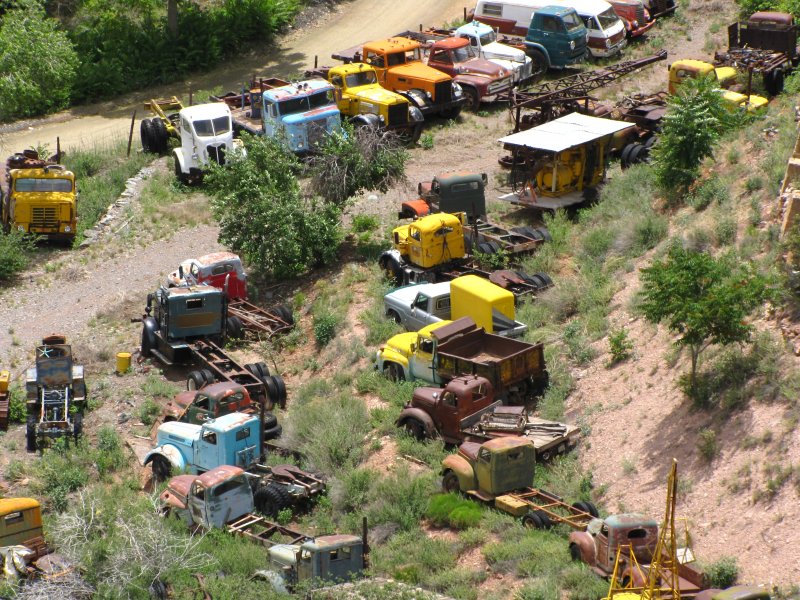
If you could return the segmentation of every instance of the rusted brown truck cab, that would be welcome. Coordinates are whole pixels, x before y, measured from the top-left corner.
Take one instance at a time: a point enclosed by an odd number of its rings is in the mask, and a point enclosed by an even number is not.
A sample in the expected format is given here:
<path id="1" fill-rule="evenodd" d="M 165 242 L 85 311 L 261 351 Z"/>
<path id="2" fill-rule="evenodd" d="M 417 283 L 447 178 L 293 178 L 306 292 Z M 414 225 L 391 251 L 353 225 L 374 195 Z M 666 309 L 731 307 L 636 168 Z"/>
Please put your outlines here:
<path id="1" fill-rule="evenodd" d="M 604 578 L 612 573 L 618 549 L 622 546 L 630 546 L 639 564 L 650 564 L 658 539 L 658 525 L 656 521 L 640 514 L 625 513 L 591 521 L 585 531 L 571 533 L 569 537 L 570 551 L 573 558 L 585 562 Z"/>
<path id="2" fill-rule="evenodd" d="M 189 390 L 178 393 L 173 400 L 169 402 L 165 408 L 164 417 L 164 422 L 177 420 L 190 423 L 199 424 L 209 419 L 213 419 L 234 412 L 243 412 L 249 414 L 255 414 L 255 408 L 248 392 L 243 386 L 232 382 L 220 382 L 205 386 L 199 390 Z"/>

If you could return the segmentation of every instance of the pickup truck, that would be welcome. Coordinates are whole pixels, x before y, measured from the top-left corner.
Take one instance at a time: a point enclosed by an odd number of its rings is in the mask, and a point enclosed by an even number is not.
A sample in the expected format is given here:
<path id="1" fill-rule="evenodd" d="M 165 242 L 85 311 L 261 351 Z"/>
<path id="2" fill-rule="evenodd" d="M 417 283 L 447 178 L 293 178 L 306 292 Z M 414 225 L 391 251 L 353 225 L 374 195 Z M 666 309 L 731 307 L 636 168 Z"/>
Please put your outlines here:
<path id="1" fill-rule="evenodd" d="M 392 380 L 409 380 L 414 378 L 443 386 L 456 377 L 471 374 L 483 376 L 491 383 L 498 399 L 514 404 L 522 404 L 543 394 L 549 384 L 549 375 L 545 366 L 543 345 L 525 342 L 487 333 L 483 328 L 478 328 L 474 320 L 466 316 L 455 321 L 443 321 L 426 327 L 417 332 L 401 333 L 389 339 L 378 351 L 376 357 L 376 368 Z"/>
<path id="2" fill-rule="evenodd" d="M 446 320 L 453 320 L 465 316 L 472 317 L 478 325 L 488 332 L 509 337 L 521 337 L 527 329 L 527 325 L 515 320 L 514 294 L 477 275 L 464 275 L 449 282 L 421 284 L 403 287 L 386 294 L 384 298 L 385 314 L 410 331 L 417 331 L 427 325 Z"/>
<path id="3" fill-rule="evenodd" d="M 521 407 L 504 407 L 495 398 L 491 384 L 484 377 L 466 376 L 453 379 L 443 388 L 420 387 L 416 389 L 410 403 L 405 406 L 395 423 L 417 439 L 440 437 L 448 444 L 459 444 L 466 441 L 481 443 L 498 437 L 517 436 L 530 440 L 534 446 L 537 460 L 545 462 L 557 454 L 566 453 L 576 445 L 581 432 L 577 426 L 532 417 Z"/>

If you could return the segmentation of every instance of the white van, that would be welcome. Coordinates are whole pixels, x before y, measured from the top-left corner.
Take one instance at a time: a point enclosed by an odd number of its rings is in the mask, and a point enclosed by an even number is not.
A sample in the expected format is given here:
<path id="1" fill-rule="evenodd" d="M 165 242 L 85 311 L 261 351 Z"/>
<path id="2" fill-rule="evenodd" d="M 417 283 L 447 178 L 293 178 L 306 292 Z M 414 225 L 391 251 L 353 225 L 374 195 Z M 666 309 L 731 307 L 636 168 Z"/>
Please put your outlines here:
<path id="1" fill-rule="evenodd" d="M 626 32 L 624 24 L 614 11 L 613 7 L 604 0 L 478 0 L 474 13 L 474 19 L 498 28 L 501 33 L 526 36 L 533 11 L 547 5 L 564 6 L 573 8 L 583 20 L 589 34 L 588 45 L 590 53 L 595 57 L 609 57 L 619 52 L 626 46 Z"/>

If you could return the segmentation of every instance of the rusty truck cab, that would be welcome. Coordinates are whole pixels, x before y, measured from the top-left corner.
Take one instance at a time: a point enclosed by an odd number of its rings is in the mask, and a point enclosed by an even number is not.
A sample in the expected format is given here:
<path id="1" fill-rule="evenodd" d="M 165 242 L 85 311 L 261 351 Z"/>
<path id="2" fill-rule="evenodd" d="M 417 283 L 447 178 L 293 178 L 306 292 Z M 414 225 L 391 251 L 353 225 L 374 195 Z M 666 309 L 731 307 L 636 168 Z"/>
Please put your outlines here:
<path id="1" fill-rule="evenodd" d="M 639 564 L 647 564 L 651 562 L 658 538 L 658 525 L 656 521 L 638 514 L 621 514 L 610 516 L 603 520 L 595 519 L 587 526 L 587 531 L 596 538 L 597 556 L 597 567 L 606 573 L 612 572 L 618 549 L 622 546 L 630 546 Z"/>

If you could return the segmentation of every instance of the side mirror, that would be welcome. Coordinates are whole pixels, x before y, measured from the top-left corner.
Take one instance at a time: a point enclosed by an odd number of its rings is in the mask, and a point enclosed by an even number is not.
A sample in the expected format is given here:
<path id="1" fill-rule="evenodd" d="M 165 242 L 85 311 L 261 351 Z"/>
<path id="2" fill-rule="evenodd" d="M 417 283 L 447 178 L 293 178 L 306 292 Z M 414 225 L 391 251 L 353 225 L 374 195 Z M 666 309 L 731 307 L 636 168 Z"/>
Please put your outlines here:
<path id="1" fill-rule="evenodd" d="M 417 344 L 416 343 L 412 343 L 410 346 L 411 353 L 416 352 L 417 348 Z"/>
<path id="2" fill-rule="evenodd" d="M 179 265 L 179 269 L 178 270 L 179 274 L 179 278 L 182 279 L 184 278 L 184 273 L 182 265 Z"/>

